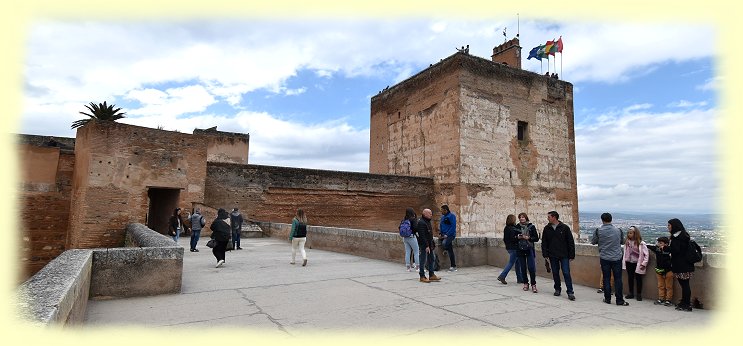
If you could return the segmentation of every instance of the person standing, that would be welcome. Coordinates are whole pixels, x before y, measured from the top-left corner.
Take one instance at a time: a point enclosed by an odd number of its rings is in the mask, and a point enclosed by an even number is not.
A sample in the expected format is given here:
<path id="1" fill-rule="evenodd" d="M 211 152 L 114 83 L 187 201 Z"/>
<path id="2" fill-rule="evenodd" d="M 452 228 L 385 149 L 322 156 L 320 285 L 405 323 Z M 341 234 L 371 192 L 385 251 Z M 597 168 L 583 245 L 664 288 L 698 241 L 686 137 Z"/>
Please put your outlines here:
<path id="1" fill-rule="evenodd" d="M 625 243 L 625 249 L 622 266 L 627 271 L 628 283 L 628 289 L 629 293 L 624 297 L 628 299 L 636 298 L 637 301 L 642 301 L 642 284 L 649 257 L 649 252 L 646 244 L 642 239 L 639 229 L 632 225 L 628 230 L 627 237 Z M 637 286 L 635 291 L 635 281 Z"/>
<path id="2" fill-rule="evenodd" d="M 682 293 L 681 299 L 675 310 L 684 311 L 692 311 L 692 307 L 690 301 L 691 297 L 690 280 L 693 276 L 695 269 L 694 264 L 687 261 L 687 252 L 689 249 L 690 236 L 679 219 L 673 218 L 668 221 L 667 227 L 671 236 L 669 237 L 670 241 L 671 264 L 673 274 L 679 283 Z"/>
<path id="3" fill-rule="evenodd" d="M 440 210 L 442 214 L 439 225 L 440 233 L 443 239 L 442 242 L 442 246 L 444 251 L 448 252 L 450 263 L 449 271 L 452 272 L 457 271 L 457 269 L 453 247 L 453 242 L 456 237 L 456 215 L 450 211 L 449 206 L 445 204 L 441 206 Z"/>
<path id="4" fill-rule="evenodd" d="M 306 239 L 307 231 L 307 219 L 305 213 L 302 209 L 298 209 L 296 214 L 292 221 L 292 225 L 289 239 L 292 243 L 292 259 L 290 264 L 295 264 L 295 261 L 297 249 L 299 249 L 303 260 L 302 266 L 306 266 L 307 262 L 307 258 L 305 248 Z"/>
<path id="5" fill-rule="evenodd" d="M 234 208 L 230 214 L 230 220 L 232 231 L 232 236 L 233 248 L 237 250 L 243 250 L 240 246 L 240 239 L 241 231 L 243 224 L 243 218 L 238 209 L 239 208 Z"/>
<path id="6" fill-rule="evenodd" d="M 181 233 L 183 229 L 183 226 L 180 215 L 182 209 L 178 207 L 174 209 L 173 215 L 169 218 L 169 233 L 177 244 L 179 240 Z"/>
<path id="7" fill-rule="evenodd" d="M 520 263 L 518 259 L 518 236 L 521 232 L 519 228 L 516 228 L 516 216 L 510 213 L 507 217 L 503 233 L 503 240 L 507 251 L 509 255 L 509 259 L 507 264 L 497 278 L 500 283 L 506 285 L 507 283 L 505 279 L 511 269 L 515 264 L 517 268 L 516 272 L 517 276 L 517 282 L 519 283 L 527 281 L 519 275 L 521 275 L 520 271 L 518 270 Z"/>
<path id="8" fill-rule="evenodd" d="M 417 270 L 416 265 L 420 266 L 419 257 L 419 249 L 416 234 L 417 216 L 413 208 L 407 208 L 404 219 L 401 222 L 399 229 L 400 235 L 403 239 L 403 244 L 405 248 L 405 262 L 407 271 Z M 414 261 L 411 266 L 411 254 L 413 255 Z"/>
<path id="9" fill-rule="evenodd" d="M 647 245 L 648 249 L 655 253 L 656 261 L 655 272 L 656 272 L 658 292 L 658 299 L 653 303 L 656 305 L 663 305 L 668 306 L 672 305 L 671 301 L 673 294 L 673 277 L 671 257 L 668 245 L 669 241 L 668 237 L 663 236 L 657 238 L 657 242 L 656 245 Z"/>
<path id="10" fill-rule="evenodd" d="M 535 243 L 539 240 L 539 235 L 534 225 L 530 222 L 527 214 L 523 212 L 518 215 L 519 222 L 516 226 L 521 229 L 522 239 L 528 241 L 528 249 L 520 253 L 522 262 L 524 262 L 518 267 L 521 268 L 524 285 L 524 290 L 528 292 L 529 286 L 527 279 L 530 279 L 531 287 L 533 293 L 538 293 L 536 285 Z M 528 270 L 529 277 L 527 278 L 527 268 Z"/>
<path id="11" fill-rule="evenodd" d="M 591 243 L 598 246 L 603 283 L 604 302 L 611 305 L 611 279 L 613 274 L 614 282 L 616 304 L 620 306 L 628 306 L 629 304 L 624 300 L 623 293 L 622 270 L 622 245 L 625 241 L 622 231 L 612 225 L 612 216 L 609 212 L 601 214 L 602 226 L 596 229 L 591 240 Z"/>
<path id="12" fill-rule="evenodd" d="M 220 268 L 225 262 L 225 258 L 226 248 L 231 236 L 231 228 L 228 222 L 229 220 L 229 214 L 225 209 L 221 208 L 217 210 L 217 216 L 210 226 L 212 233 L 210 238 L 215 240 L 217 244 L 212 250 L 213 254 L 217 260 L 216 268 Z"/>
<path id="13" fill-rule="evenodd" d="M 548 212 L 548 224 L 544 227 L 542 235 L 542 256 L 549 259 L 554 282 L 554 296 L 561 296 L 561 289 L 560 270 L 562 270 L 567 290 L 568 299 L 572 301 L 575 299 L 570 272 L 570 261 L 575 258 L 575 245 L 572 233 L 569 227 L 559 220 L 559 214 L 555 211 Z"/>
<path id="14" fill-rule="evenodd" d="M 200 233 L 202 229 L 205 224 L 205 221 L 203 217 L 200 212 L 200 208 L 195 208 L 194 213 L 190 216 L 191 229 L 190 252 L 200 252 L 196 247 L 200 238 Z"/>
<path id="15" fill-rule="evenodd" d="M 422 211 L 422 217 L 417 221 L 416 228 L 417 237 L 420 255 L 419 256 L 420 263 L 419 270 L 420 282 L 440 281 L 439 277 L 435 275 L 434 268 L 434 261 L 433 257 L 434 253 L 435 245 L 433 238 L 433 229 L 431 224 L 432 212 L 429 208 Z M 424 272 L 424 267 L 428 268 L 429 277 L 427 279 Z"/>

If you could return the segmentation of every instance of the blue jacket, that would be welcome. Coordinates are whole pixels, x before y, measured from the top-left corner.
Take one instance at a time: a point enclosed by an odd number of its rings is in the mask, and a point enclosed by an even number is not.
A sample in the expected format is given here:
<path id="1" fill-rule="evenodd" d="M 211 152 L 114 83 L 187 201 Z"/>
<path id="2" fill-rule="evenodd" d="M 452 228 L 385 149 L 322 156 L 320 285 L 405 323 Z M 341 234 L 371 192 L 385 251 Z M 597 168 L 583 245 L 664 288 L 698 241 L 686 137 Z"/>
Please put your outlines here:
<path id="1" fill-rule="evenodd" d="M 456 236 L 456 215 L 452 212 L 450 212 L 441 216 L 439 227 L 441 235 L 445 235 L 449 238 L 454 239 Z"/>

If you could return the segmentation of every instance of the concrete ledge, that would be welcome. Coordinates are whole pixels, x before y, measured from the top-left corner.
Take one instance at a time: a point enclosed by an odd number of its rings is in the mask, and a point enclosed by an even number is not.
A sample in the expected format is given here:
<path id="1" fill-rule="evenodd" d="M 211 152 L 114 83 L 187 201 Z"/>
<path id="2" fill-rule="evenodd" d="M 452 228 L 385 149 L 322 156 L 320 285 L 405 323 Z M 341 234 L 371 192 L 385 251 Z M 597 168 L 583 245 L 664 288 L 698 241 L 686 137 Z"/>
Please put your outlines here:
<path id="1" fill-rule="evenodd" d="M 184 249 L 176 244 L 172 239 L 154 231 L 141 224 L 127 224 L 126 244 L 132 247 L 120 248 L 98 249 L 94 250 L 90 295 L 91 299 L 105 299 L 180 293 L 182 281 L 183 257 Z"/>
<path id="2" fill-rule="evenodd" d="M 332 227 L 308 226 L 307 247 L 349 254 L 404 264 L 404 247 L 402 239 L 397 233 Z M 465 267 L 487 265 L 503 268 L 508 263 L 509 255 L 502 240 L 498 238 L 467 237 L 465 238 L 456 238 L 453 245 L 458 267 Z M 696 265 L 694 277 L 691 281 L 692 297 L 700 300 L 706 308 L 713 308 L 719 295 L 714 289 L 720 285 L 715 285 L 723 267 L 724 254 L 704 254 L 704 260 Z M 571 275 L 574 283 L 599 288 L 601 275 L 597 245 L 577 243 L 576 248 L 576 257 L 571 263 Z M 647 299 L 657 299 L 657 279 L 653 270 L 655 263 L 655 255 L 651 254 L 647 272 L 643 281 L 643 296 Z M 256 222 L 268 236 L 287 240 L 292 225 L 283 223 Z M 546 272 L 545 261 L 541 255 L 541 243 L 537 243 L 536 272 L 538 276 L 551 278 L 552 274 Z M 436 252 L 441 266 L 445 270 L 450 266 L 448 256 L 443 254 L 442 248 L 437 240 Z M 679 285 L 675 282 L 674 299 L 679 299 L 681 291 Z M 623 272 L 623 283 L 627 283 L 626 272 Z M 548 287 L 552 285 L 551 280 Z"/>
<path id="3" fill-rule="evenodd" d="M 48 264 L 28 280 L 21 284 L 17 290 L 17 301 L 18 315 L 22 319 L 42 325 L 56 325 L 79 324 L 84 320 L 91 277 L 93 250 L 67 250 Z"/>

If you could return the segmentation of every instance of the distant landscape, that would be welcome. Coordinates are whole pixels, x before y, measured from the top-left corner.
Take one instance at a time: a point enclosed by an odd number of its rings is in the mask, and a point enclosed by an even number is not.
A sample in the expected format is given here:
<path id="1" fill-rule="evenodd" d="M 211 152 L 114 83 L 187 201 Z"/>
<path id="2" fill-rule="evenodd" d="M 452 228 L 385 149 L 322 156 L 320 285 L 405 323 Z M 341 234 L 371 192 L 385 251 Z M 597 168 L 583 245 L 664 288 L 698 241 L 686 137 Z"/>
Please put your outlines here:
<path id="1" fill-rule="evenodd" d="M 679 214 L 649 213 L 634 212 L 630 213 L 611 213 L 613 217 L 613 224 L 625 231 L 631 226 L 636 226 L 640 231 L 644 241 L 649 244 L 654 244 L 657 238 L 661 236 L 668 236 L 667 221 L 672 218 L 678 218 L 692 237 L 702 247 L 704 252 L 715 253 L 726 252 L 725 232 L 722 228 L 722 216 L 714 214 Z M 580 224 L 580 242 L 589 242 L 594 230 L 601 225 L 600 212 L 579 212 Z"/>

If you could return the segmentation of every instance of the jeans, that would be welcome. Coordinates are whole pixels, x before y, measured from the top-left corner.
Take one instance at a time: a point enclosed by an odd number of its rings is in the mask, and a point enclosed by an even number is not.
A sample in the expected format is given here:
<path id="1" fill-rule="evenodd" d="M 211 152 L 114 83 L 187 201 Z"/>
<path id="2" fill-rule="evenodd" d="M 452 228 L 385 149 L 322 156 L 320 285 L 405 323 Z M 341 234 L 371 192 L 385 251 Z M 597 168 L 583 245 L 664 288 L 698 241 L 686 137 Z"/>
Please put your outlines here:
<path id="1" fill-rule="evenodd" d="M 447 237 L 442 240 L 443 250 L 447 251 L 449 256 L 450 264 L 451 267 L 456 267 L 455 255 L 454 254 L 453 247 L 453 243 L 454 237 Z"/>
<path id="2" fill-rule="evenodd" d="M 177 244 L 179 240 L 181 231 L 181 230 L 180 226 L 179 228 L 176 228 L 176 235 L 172 236 L 173 239 L 176 243 Z"/>
<path id="3" fill-rule="evenodd" d="M 567 294 L 574 294 L 572 283 L 572 279 L 570 273 L 570 262 L 569 258 L 562 258 L 550 257 L 551 268 L 554 282 L 554 288 L 556 292 L 561 292 L 561 287 L 560 270 L 562 269 L 565 282 L 567 290 Z M 620 269 L 621 272 L 621 266 Z"/>
<path id="4" fill-rule="evenodd" d="M 536 284 L 535 275 L 536 277 L 536 267 L 535 265 L 534 250 L 530 249 L 525 251 L 518 250 L 517 271 L 518 275 L 520 272 L 520 277 L 523 278 L 522 283 L 528 283 L 527 279 L 530 279 L 531 286 Z M 527 275 L 527 267 L 528 269 L 528 278 Z"/>
<path id="5" fill-rule="evenodd" d="M 191 238 L 190 243 L 190 248 L 191 250 L 195 250 L 200 237 L 200 234 L 201 230 L 192 230 Z"/>
<path id="6" fill-rule="evenodd" d="M 420 266 L 420 261 L 419 250 L 417 240 L 415 236 L 412 236 L 404 238 L 403 239 L 405 250 L 405 261 L 406 267 L 411 267 L 410 258 L 412 253 L 414 257 L 414 263 Z"/>
<path id="7" fill-rule="evenodd" d="M 630 262 L 625 262 L 627 272 L 628 280 L 628 288 L 629 294 L 634 295 L 635 291 L 638 297 L 642 297 L 642 284 L 644 275 L 635 273 L 635 271 L 638 264 Z M 636 278 L 637 285 L 636 292 L 635 289 L 635 280 Z"/>
<path id="8" fill-rule="evenodd" d="M 292 261 L 290 262 L 294 263 L 295 262 L 296 252 L 298 248 L 299 248 L 302 259 L 305 260 L 307 259 L 306 252 L 304 247 L 306 242 L 306 237 L 294 237 L 292 240 Z"/>
<path id="9" fill-rule="evenodd" d="M 233 230 L 232 233 L 233 248 L 237 250 L 240 246 L 240 230 Z"/>
<path id="10" fill-rule="evenodd" d="M 500 273 L 499 277 L 505 279 L 512 267 L 516 264 L 518 269 L 519 262 L 518 255 L 518 250 L 507 250 L 509 254 L 509 260 L 502 272 Z M 517 276 L 517 282 L 523 282 L 527 281 L 521 276 L 521 274 L 517 268 L 516 272 Z"/>
<path id="11" fill-rule="evenodd" d="M 622 304 L 624 301 L 623 292 L 622 269 L 622 260 L 611 261 L 600 258 L 600 262 L 603 280 L 603 290 L 605 301 L 611 301 L 611 278 L 614 277 L 615 298 L 617 304 Z"/>
<path id="12" fill-rule="evenodd" d="M 420 277 L 425 277 L 424 267 L 428 268 L 429 273 L 429 277 L 433 276 L 434 274 L 433 249 L 430 254 L 426 253 L 426 248 L 421 247 L 419 253 L 419 258 L 421 262 L 419 266 L 419 273 Z"/>

